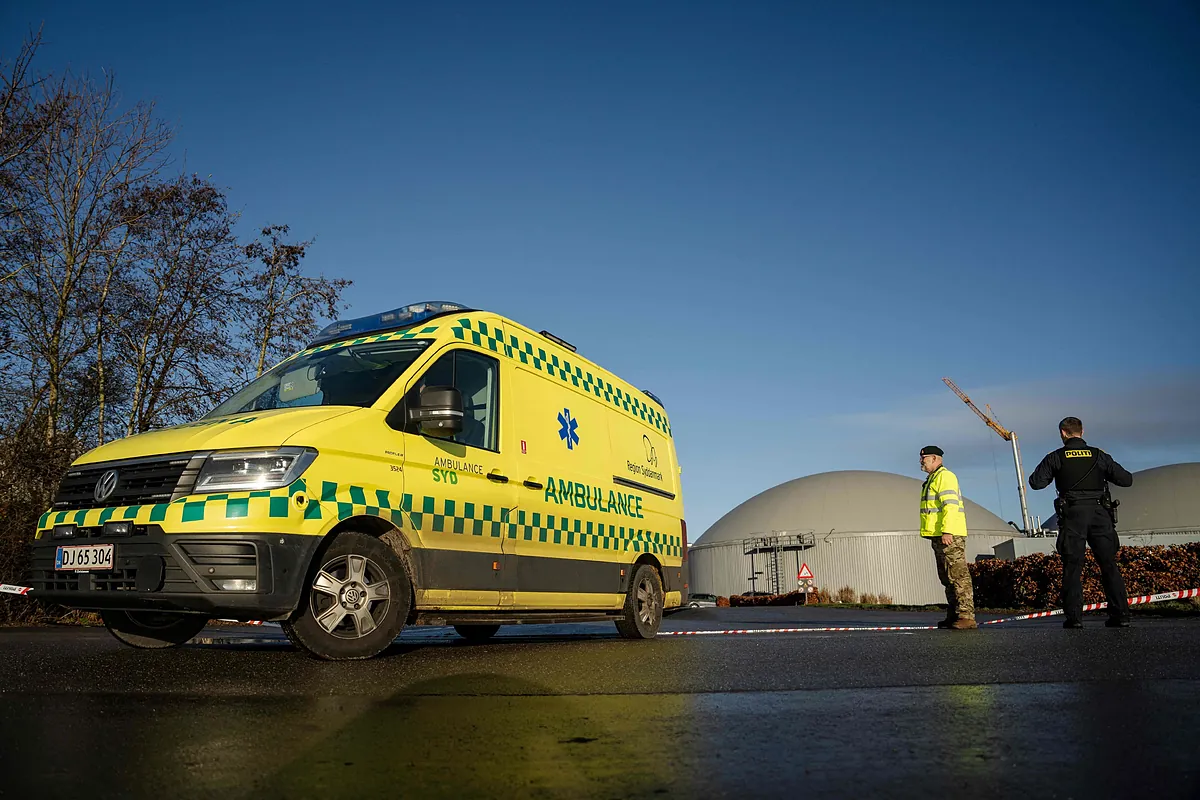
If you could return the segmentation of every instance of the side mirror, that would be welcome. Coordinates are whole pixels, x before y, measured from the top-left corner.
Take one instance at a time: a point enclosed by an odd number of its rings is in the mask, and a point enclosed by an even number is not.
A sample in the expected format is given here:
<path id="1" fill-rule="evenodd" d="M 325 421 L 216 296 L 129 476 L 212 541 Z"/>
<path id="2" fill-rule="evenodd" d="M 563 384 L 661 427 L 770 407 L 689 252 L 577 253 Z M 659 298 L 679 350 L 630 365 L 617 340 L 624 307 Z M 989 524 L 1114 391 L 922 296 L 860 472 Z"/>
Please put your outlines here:
<path id="1" fill-rule="evenodd" d="M 461 392 L 457 388 L 446 386 L 425 386 L 420 390 L 416 407 L 409 410 L 409 420 L 417 423 L 422 434 L 446 439 L 463 431 L 463 400 Z"/>

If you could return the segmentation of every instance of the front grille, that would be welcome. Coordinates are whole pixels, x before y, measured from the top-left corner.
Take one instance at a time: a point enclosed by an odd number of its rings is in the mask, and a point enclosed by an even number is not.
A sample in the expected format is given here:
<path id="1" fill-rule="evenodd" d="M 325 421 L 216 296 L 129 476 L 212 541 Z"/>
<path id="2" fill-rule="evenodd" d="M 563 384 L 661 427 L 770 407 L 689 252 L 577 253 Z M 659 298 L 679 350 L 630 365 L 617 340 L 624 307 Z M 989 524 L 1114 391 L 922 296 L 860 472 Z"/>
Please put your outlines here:
<path id="1" fill-rule="evenodd" d="M 61 483 L 53 504 L 53 510 L 58 511 L 93 508 L 167 503 L 190 492 L 206 454 L 183 453 L 156 458 L 108 462 L 87 465 L 71 469 Z M 116 470 L 118 476 L 116 487 L 104 501 L 96 501 L 94 494 L 98 480 L 110 470 Z"/>

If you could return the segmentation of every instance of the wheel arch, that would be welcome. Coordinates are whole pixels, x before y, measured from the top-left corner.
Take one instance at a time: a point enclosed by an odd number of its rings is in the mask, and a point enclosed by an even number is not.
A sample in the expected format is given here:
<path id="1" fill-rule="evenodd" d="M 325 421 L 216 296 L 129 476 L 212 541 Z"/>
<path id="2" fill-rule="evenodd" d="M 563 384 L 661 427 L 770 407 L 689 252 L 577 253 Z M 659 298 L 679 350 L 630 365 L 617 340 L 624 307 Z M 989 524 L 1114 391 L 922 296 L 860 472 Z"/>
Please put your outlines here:
<path id="1" fill-rule="evenodd" d="M 639 566 L 645 564 L 654 568 L 657 573 L 664 592 L 666 588 L 666 582 L 662 564 L 657 557 L 649 553 L 643 553 L 633 562 L 629 577 L 631 581 L 634 574 Z"/>
<path id="2" fill-rule="evenodd" d="M 416 591 L 418 587 L 419 577 L 413 552 L 413 544 L 408 534 L 393 523 L 381 517 L 363 514 L 349 517 L 340 521 L 326 532 L 309 568 L 309 580 L 313 578 L 312 571 L 317 567 L 316 563 L 325 550 L 338 534 L 347 531 L 352 531 L 372 536 L 384 542 L 395 552 L 408 576 L 410 587 L 410 609 L 406 625 L 415 620 L 416 610 Z"/>

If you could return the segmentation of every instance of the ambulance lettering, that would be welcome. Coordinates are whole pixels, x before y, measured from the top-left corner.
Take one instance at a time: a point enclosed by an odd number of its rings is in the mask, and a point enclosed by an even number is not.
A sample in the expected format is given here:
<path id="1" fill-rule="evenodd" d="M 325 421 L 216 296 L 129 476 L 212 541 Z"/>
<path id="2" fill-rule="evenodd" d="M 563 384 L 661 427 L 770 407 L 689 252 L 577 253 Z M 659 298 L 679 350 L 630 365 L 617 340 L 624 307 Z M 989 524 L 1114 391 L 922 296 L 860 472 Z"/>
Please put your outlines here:
<path id="1" fill-rule="evenodd" d="M 619 514 L 643 520 L 642 499 L 639 495 L 608 490 L 606 496 L 603 487 L 585 485 L 548 476 L 545 492 L 545 501 L 560 504 L 565 503 L 577 508 L 604 513 Z"/>
<path id="2" fill-rule="evenodd" d="M 443 470 L 461 472 L 465 472 L 478 475 L 484 475 L 484 469 L 482 465 L 458 460 L 458 459 L 446 457 L 438 457 L 434 459 L 434 466 Z"/>

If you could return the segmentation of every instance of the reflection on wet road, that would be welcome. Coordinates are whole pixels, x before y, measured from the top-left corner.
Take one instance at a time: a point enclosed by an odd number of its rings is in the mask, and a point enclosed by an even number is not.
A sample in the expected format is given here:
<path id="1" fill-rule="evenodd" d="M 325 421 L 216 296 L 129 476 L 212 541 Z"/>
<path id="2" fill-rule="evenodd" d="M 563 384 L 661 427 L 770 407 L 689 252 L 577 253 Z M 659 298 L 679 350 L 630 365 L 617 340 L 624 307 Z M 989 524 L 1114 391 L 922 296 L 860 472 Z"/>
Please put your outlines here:
<path id="1" fill-rule="evenodd" d="M 646 642 L 619 641 L 606 624 L 507 629 L 493 642 L 469 645 L 442 628 L 409 630 L 381 659 L 329 665 L 297 654 L 274 628 L 209 628 L 198 642 L 174 651 L 147 652 L 124 649 L 100 630 L 0 631 L 0 797 L 564 797 L 927 796 L 934 792 L 984 796 L 1196 796 L 1200 791 L 1200 767 L 1191 733 L 1200 716 L 1200 620 L 1140 620 L 1133 630 L 1107 630 L 1093 618 L 1084 632 L 1065 631 L 1053 620 L 971 632 L 843 633 L 749 637 L 675 637 Z M 665 623 L 670 629 L 823 624 L 804 609 L 721 609 L 678 614 Z M 834 611 L 838 624 L 908 624 L 865 613 Z"/>

